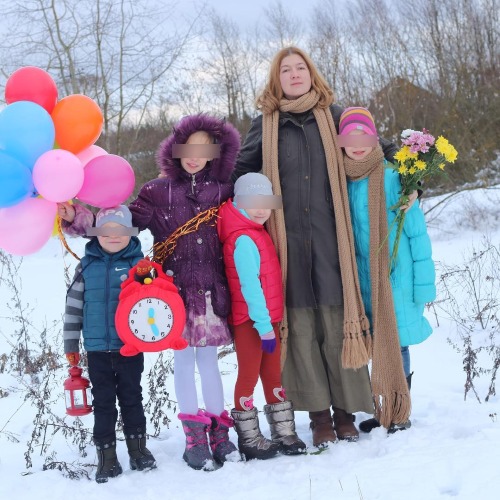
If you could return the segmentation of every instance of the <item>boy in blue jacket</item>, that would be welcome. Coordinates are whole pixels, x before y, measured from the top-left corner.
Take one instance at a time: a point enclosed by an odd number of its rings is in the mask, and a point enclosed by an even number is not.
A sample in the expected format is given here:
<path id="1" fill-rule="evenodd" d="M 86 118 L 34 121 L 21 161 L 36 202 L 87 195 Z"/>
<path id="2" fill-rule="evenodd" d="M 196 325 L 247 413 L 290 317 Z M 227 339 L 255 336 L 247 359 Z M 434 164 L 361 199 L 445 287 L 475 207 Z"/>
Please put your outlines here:
<path id="1" fill-rule="evenodd" d="M 401 361 L 408 388 L 411 386 L 410 355 L 408 345 L 422 343 L 433 331 L 423 313 L 425 304 L 434 300 L 436 295 L 435 272 L 430 239 L 428 235 L 424 215 L 417 202 L 407 211 L 403 231 L 396 260 L 389 274 L 389 256 L 394 243 L 396 228 L 393 222 L 397 214 L 397 209 L 390 209 L 398 202 L 401 192 L 400 176 L 384 158 L 377 140 L 377 134 L 372 115 L 366 108 L 355 107 L 346 109 L 341 116 L 339 126 L 339 144 L 345 149 L 344 162 L 348 179 L 348 191 L 361 293 L 373 336 L 372 386 L 375 399 L 379 393 L 376 386 L 378 363 L 391 363 L 393 378 L 401 380 Z M 373 418 L 360 423 L 360 430 L 367 432 L 380 425 L 379 419 Z M 411 425 L 409 419 L 389 425 L 389 432 L 407 428 Z M 401 356 L 394 349 L 395 339 L 399 340 Z M 390 228 L 389 238 L 383 244 Z M 389 289 L 391 293 L 384 293 Z"/>
<path id="2" fill-rule="evenodd" d="M 115 329 L 115 315 L 122 283 L 128 276 L 128 271 L 143 258 L 140 240 L 136 237 L 138 228 L 133 228 L 131 213 L 125 205 L 115 207 L 99 210 L 96 219 L 96 226 L 87 230 L 87 236 L 98 236 L 89 241 L 85 248 L 85 255 L 77 266 L 72 284 L 67 292 L 63 332 L 65 354 L 71 366 L 79 363 L 79 341 L 81 331 L 87 356 L 89 375 L 92 387 L 94 414 L 93 437 L 98 456 L 98 465 L 95 479 L 99 483 L 103 483 L 123 472 L 116 454 L 116 437 L 115 430 L 118 414 L 116 403 L 117 398 L 121 410 L 124 432 L 132 470 L 148 470 L 156 467 L 155 459 L 146 446 L 146 420 L 142 404 L 141 376 L 144 368 L 144 353 L 126 357 L 118 352 L 123 345 Z"/>

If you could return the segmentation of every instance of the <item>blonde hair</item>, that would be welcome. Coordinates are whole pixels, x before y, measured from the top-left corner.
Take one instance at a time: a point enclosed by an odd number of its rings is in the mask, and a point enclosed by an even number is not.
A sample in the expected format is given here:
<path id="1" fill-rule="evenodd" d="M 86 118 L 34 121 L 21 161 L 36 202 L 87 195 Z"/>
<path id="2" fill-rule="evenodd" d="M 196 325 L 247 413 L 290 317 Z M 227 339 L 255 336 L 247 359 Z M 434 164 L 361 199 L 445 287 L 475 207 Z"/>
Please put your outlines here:
<path id="1" fill-rule="evenodd" d="M 307 66 L 311 77 L 311 86 L 320 96 L 317 106 L 320 108 L 328 108 L 334 101 L 334 94 L 325 79 L 320 73 L 308 55 L 301 49 L 292 46 L 282 49 L 276 54 L 271 63 L 268 80 L 262 92 L 256 99 L 256 107 L 264 114 L 269 114 L 279 109 L 279 102 L 284 96 L 280 80 L 280 69 L 282 60 L 286 57 L 295 54 L 301 57 Z"/>

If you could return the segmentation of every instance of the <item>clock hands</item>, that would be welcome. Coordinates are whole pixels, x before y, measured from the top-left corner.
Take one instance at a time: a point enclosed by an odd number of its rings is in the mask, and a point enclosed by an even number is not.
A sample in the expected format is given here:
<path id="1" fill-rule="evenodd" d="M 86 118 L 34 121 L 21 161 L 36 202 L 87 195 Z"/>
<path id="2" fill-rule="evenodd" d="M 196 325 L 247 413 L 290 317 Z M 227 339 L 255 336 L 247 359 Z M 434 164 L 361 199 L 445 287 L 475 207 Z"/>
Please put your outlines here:
<path id="1" fill-rule="evenodd" d="M 157 336 L 159 335 L 159 330 L 156 324 L 155 323 L 155 317 L 154 319 L 155 312 L 154 308 L 150 307 L 148 311 L 148 322 L 151 328 L 154 335 Z"/>

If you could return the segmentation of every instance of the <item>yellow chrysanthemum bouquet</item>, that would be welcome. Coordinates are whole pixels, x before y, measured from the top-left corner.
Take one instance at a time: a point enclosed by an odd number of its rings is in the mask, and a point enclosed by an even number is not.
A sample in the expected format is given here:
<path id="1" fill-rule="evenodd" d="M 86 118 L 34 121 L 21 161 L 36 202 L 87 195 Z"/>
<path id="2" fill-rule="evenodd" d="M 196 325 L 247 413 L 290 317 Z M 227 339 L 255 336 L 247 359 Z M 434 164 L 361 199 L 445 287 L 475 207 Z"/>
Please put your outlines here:
<path id="1" fill-rule="evenodd" d="M 454 163 L 458 155 L 456 150 L 445 137 L 440 136 L 436 139 L 425 129 L 418 131 L 407 129 L 401 133 L 403 147 L 395 154 L 394 158 L 397 162 L 394 167 L 400 175 L 402 189 L 399 201 L 392 209 L 398 209 L 409 202 L 409 195 L 417 189 L 425 178 L 444 171 L 447 163 Z M 404 210 L 399 210 L 393 224 L 397 225 L 395 241 L 390 260 L 390 270 L 395 261 L 398 251 L 400 239 L 406 214 Z"/>

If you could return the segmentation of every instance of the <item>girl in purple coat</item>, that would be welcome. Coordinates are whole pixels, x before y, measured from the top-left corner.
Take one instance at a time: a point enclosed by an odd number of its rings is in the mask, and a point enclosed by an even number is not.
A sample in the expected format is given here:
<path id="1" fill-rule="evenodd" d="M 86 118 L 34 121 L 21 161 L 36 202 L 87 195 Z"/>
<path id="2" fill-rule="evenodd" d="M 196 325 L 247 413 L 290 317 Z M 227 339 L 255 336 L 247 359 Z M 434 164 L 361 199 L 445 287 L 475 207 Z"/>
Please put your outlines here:
<path id="1" fill-rule="evenodd" d="M 229 312 L 230 302 L 220 242 L 214 225 L 202 224 L 197 231 L 179 237 L 174 253 L 164 260 L 163 268 L 174 272 L 174 279 L 186 307 L 186 324 L 183 334 L 189 345 L 186 349 L 174 352 L 174 382 L 181 420 L 186 437 L 186 447 L 183 458 L 194 469 L 213 469 L 213 461 L 221 464 L 227 460 L 240 460 L 239 454 L 227 434 L 233 423 L 224 406 L 222 382 L 218 366 L 217 348 L 232 342 L 226 319 Z M 157 155 L 160 177 L 147 183 L 142 187 L 136 200 L 129 205 L 134 226 L 151 231 L 155 243 L 163 242 L 179 227 L 203 211 L 220 205 L 232 195 L 233 186 L 230 180 L 239 148 L 240 140 L 237 130 L 228 122 L 203 114 L 184 117 L 177 125 L 170 136 L 161 143 Z M 80 205 L 60 204 L 59 215 L 72 225 L 65 224 L 67 233 L 81 234 L 89 224 L 90 212 Z M 195 379 L 195 364 L 198 368 L 205 410 L 198 409 L 198 397 Z M 210 440 L 210 449 L 208 445 L 207 432 Z"/>

